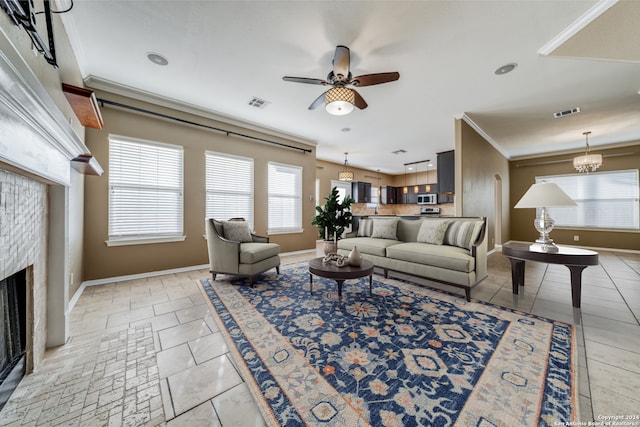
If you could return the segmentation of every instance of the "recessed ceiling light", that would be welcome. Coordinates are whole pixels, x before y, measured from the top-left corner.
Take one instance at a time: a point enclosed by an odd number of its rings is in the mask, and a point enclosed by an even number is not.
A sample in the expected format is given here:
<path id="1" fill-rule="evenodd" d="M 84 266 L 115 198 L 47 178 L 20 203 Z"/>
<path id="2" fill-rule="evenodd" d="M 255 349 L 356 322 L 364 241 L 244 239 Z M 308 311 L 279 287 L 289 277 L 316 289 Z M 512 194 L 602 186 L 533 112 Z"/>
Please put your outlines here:
<path id="1" fill-rule="evenodd" d="M 346 128 L 342 128 L 341 131 L 344 132 L 348 132 L 352 129 L 351 128 L 345 127 Z"/>
<path id="2" fill-rule="evenodd" d="M 507 74 L 508 73 L 512 71 L 517 67 L 517 63 L 509 63 L 500 67 L 494 71 L 494 74 L 499 75 Z"/>
<path id="3" fill-rule="evenodd" d="M 152 62 L 157 65 L 164 66 L 168 65 L 168 61 L 163 55 L 156 53 L 152 52 L 148 52 L 146 55 L 148 59 Z"/>

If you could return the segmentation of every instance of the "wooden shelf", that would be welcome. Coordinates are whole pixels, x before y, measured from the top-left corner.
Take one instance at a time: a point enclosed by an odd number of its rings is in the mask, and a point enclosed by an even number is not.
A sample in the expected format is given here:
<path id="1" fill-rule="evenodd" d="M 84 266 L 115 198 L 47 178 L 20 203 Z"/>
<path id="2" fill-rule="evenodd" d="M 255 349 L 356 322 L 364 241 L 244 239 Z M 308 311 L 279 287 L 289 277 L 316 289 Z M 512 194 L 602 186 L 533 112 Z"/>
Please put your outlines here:
<path id="1" fill-rule="evenodd" d="M 82 125 L 88 127 L 99 129 L 102 129 L 104 124 L 94 92 L 90 90 L 62 83 L 62 87 L 63 91 L 68 101 Z"/>

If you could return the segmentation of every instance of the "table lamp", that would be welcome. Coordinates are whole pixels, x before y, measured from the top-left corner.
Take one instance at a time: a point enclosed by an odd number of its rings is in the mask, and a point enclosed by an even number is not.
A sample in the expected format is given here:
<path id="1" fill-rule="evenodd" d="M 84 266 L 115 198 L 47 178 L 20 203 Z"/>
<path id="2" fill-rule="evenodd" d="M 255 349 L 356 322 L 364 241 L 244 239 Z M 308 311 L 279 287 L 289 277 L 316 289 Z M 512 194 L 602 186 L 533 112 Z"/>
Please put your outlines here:
<path id="1" fill-rule="evenodd" d="M 515 206 L 515 208 L 540 208 L 540 211 L 534 221 L 534 225 L 540 236 L 530 248 L 534 250 L 539 250 L 547 252 L 557 252 L 558 248 L 548 234 L 552 231 L 554 225 L 554 221 L 547 212 L 547 208 L 552 207 L 573 207 L 578 205 L 555 183 L 542 181 L 531 186 Z"/>

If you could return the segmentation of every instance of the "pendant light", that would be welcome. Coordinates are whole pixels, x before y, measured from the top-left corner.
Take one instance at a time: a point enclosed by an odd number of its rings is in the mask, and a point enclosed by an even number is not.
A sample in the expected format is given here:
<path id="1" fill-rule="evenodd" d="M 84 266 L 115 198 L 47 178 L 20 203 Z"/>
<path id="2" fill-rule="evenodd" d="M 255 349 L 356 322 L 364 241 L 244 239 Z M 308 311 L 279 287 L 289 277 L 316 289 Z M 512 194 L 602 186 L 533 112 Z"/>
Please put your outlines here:
<path id="1" fill-rule="evenodd" d="M 414 190 L 414 194 L 418 194 L 419 192 L 419 187 L 417 183 L 418 181 L 418 164 L 416 164 L 415 169 L 415 181 Z"/>
<path id="2" fill-rule="evenodd" d="M 585 135 L 586 141 L 586 150 L 585 155 L 576 157 L 573 160 L 573 164 L 575 169 L 580 173 L 584 172 L 588 173 L 591 172 L 595 172 L 603 163 L 601 154 L 590 154 L 590 148 L 588 138 L 590 131 L 587 131 L 582 133 Z"/>
<path id="3" fill-rule="evenodd" d="M 354 172 L 349 170 L 347 157 L 348 153 L 346 151 L 345 153 L 345 161 L 344 165 L 345 169 L 344 170 L 339 172 L 338 177 L 339 181 L 353 181 L 354 177 Z"/>

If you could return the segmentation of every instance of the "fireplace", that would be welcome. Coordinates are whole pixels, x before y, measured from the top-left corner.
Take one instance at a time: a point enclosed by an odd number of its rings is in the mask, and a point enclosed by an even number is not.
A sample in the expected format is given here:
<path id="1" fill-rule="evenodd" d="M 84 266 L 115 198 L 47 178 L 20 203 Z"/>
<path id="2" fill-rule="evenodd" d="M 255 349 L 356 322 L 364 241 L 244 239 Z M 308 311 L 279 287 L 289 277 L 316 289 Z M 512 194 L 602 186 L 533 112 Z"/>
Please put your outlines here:
<path id="1" fill-rule="evenodd" d="M 2 409 L 25 372 L 25 359 L 27 344 L 27 293 L 26 268 L 0 282 L 0 410 Z"/>

